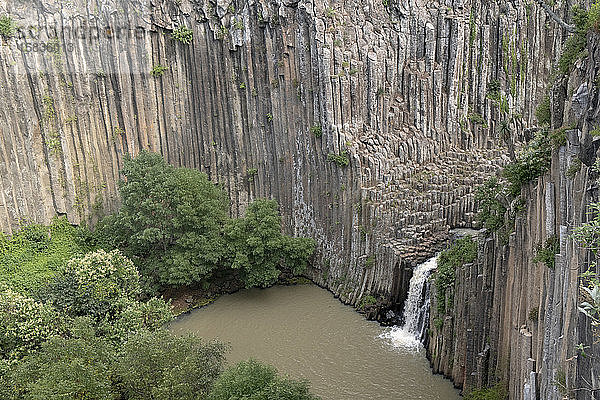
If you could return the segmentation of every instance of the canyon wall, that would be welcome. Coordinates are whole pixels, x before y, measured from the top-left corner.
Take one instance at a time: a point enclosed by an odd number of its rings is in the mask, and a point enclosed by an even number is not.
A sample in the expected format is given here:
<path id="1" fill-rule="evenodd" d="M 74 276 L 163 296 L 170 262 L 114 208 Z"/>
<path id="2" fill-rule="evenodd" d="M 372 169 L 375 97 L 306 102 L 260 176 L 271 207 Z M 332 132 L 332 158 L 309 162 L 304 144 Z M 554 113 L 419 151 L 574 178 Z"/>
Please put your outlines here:
<path id="1" fill-rule="evenodd" d="M 466 391 L 500 382 L 508 387 L 510 399 L 595 399 L 600 395 L 598 331 L 594 334 L 590 319 L 576 309 L 583 300 L 580 275 L 586 271 L 593 260 L 593 254 L 576 243 L 572 236 L 574 228 L 591 219 L 588 205 L 598 200 L 598 167 L 596 163 L 600 139 L 594 135 L 600 113 L 600 91 L 597 78 L 600 68 L 600 41 L 594 32 L 588 35 L 587 55 L 577 62 L 571 75 L 557 81 L 551 88 L 553 125 L 574 127 L 566 132 L 567 144 L 555 150 L 549 172 L 522 188 L 523 210 L 517 213 L 513 232 L 508 239 L 484 231 L 479 234 L 479 253 L 476 262 L 457 269 L 452 312 L 447 315 L 437 315 L 437 299 L 433 299 L 428 354 L 435 372 L 443 373 Z M 540 247 L 551 237 L 558 237 L 559 249 L 553 268 L 535 259 Z"/>
<path id="2" fill-rule="evenodd" d="M 287 232 L 316 238 L 319 247 L 310 276 L 340 295 L 343 302 L 356 303 L 367 292 L 401 304 L 412 266 L 425 258 L 446 238 L 450 227 L 471 227 L 474 213 L 473 188 L 507 161 L 506 145 L 495 132 L 501 109 L 517 117 L 510 145 L 523 139 L 524 128 L 534 125 L 533 110 L 544 92 L 551 66 L 566 34 L 537 4 L 519 0 L 510 2 L 453 0 L 385 0 L 316 2 L 284 0 L 150 1 L 71 0 L 29 1 L 0 1 L 0 13 L 12 16 L 21 29 L 15 37 L 1 39 L 0 62 L 0 230 L 10 232 L 26 221 L 47 222 L 55 215 L 66 215 L 73 224 L 94 220 L 118 207 L 117 183 L 123 156 L 147 149 L 160 152 L 172 164 L 200 169 L 227 189 L 236 216 L 253 198 L 272 197 L 279 201 Z M 181 24 L 193 30 L 193 41 L 186 45 L 170 35 Z M 346 167 L 327 160 L 332 153 L 348 159 Z M 149 73 L 158 65 L 169 68 L 159 77 Z M 563 14 L 570 4 L 559 3 L 555 10 Z M 492 100 L 490 89 L 503 95 Z"/>

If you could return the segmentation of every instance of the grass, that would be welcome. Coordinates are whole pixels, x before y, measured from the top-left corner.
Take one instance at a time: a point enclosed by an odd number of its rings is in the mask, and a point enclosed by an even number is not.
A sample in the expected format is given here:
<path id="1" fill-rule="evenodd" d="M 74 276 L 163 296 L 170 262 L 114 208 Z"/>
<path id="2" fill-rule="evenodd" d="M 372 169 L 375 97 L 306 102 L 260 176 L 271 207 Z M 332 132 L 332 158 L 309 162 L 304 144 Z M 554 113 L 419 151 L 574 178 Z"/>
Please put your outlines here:
<path id="1" fill-rule="evenodd" d="M 339 154 L 331 153 L 328 154 L 327 159 L 329 162 L 333 162 L 334 163 L 340 167 L 347 167 L 349 164 L 349 160 L 348 153 L 347 151 L 343 151 Z"/>

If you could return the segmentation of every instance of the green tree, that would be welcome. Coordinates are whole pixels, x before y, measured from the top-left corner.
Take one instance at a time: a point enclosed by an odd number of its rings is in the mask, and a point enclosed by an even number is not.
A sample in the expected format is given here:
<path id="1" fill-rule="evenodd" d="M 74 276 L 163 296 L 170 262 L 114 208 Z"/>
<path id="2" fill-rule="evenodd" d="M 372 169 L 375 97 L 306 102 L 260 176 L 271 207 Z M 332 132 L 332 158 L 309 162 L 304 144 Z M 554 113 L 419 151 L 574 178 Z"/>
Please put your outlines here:
<path id="1" fill-rule="evenodd" d="M 119 341 L 125 338 L 128 332 L 143 328 L 156 329 L 173 318 L 170 305 L 161 299 L 153 298 L 145 302 L 138 301 L 141 292 L 138 271 L 131 261 L 125 257 L 117 249 L 110 252 L 99 250 L 69 261 L 46 287 L 39 291 L 38 297 L 58 310 L 67 318 L 86 316 L 91 317 L 98 334 L 103 336 L 107 336 Z"/>
<path id="2" fill-rule="evenodd" d="M 8 363 L 23 357 L 30 352 L 36 349 L 47 339 L 60 333 L 62 317 L 51 306 L 41 303 L 7 288 L 0 288 L 0 372 Z"/>
<path id="3" fill-rule="evenodd" d="M 47 400 L 112 399 L 118 398 L 112 386 L 111 366 L 113 365 L 114 351 L 107 342 L 95 337 L 77 338 L 54 337 L 45 343 L 39 351 L 33 353 L 21 362 L 13 366 L 6 375 L 0 378 L 0 397 L 10 400 L 26 400 L 43 399 Z"/>
<path id="4" fill-rule="evenodd" d="M 254 360 L 249 360 L 241 362 L 235 366 L 228 369 L 222 374 L 216 382 L 210 396 L 210 400 L 232 400 L 237 399 L 260 400 L 315 400 L 320 399 L 316 396 L 312 395 L 309 391 L 309 384 L 305 381 L 298 381 L 291 379 L 277 376 L 277 371 L 274 367 L 262 364 Z"/>
<path id="5" fill-rule="evenodd" d="M 240 271 L 242 280 L 246 287 L 266 287 L 275 283 L 281 272 L 280 267 L 286 267 L 292 272 L 297 274 L 303 271 L 314 251 L 314 243 L 313 239 L 285 237 L 281 231 L 281 218 L 278 211 L 278 203 L 273 200 L 259 199 L 250 204 L 244 217 L 230 220 L 225 229 L 225 235 L 228 242 L 231 268 Z"/>
<path id="6" fill-rule="evenodd" d="M 184 168 L 176 168 L 166 163 L 159 154 L 142 151 L 136 158 L 126 157 L 122 173 L 125 177 L 119 186 L 123 206 L 116 215 L 107 217 L 99 225 L 96 235 L 103 246 L 120 248 L 138 264 L 142 275 L 154 282 L 163 285 L 186 285 L 208 280 L 224 255 L 225 246 L 222 234 L 222 227 L 228 217 L 228 201 L 223 191 L 208 180 L 206 175 L 195 170 Z"/>
<path id="7" fill-rule="evenodd" d="M 214 382 L 221 372 L 224 359 L 225 346 L 216 342 L 205 343 L 199 338 L 193 335 L 178 337 L 165 330 L 159 330 L 155 332 L 141 331 L 129 339 L 122 348 L 116 364 L 115 373 L 119 378 L 119 386 L 124 398 L 132 400 L 194 400 L 206 398 Z"/>

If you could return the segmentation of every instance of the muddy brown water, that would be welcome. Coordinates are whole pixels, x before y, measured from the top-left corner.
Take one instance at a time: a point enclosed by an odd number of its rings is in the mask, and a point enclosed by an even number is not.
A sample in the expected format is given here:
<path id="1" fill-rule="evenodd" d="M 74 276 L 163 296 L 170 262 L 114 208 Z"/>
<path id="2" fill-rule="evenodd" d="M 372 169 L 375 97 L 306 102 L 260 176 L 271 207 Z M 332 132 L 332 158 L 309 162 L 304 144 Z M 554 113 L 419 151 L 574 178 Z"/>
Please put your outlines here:
<path id="1" fill-rule="evenodd" d="M 230 295 L 223 296 L 209 306 L 183 316 L 170 325 L 173 331 L 179 333 L 194 332 L 207 339 L 216 338 L 231 345 L 227 358 L 228 365 L 251 357 L 276 366 L 280 371 L 296 379 L 307 379 L 311 384 L 311 391 L 326 400 L 410 400 L 415 399 L 438 400 L 452 400 L 461 398 L 449 381 L 431 373 L 423 350 L 403 345 L 394 339 L 390 328 L 385 328 L 372 321 L 367 321 L 350 307 L 342 304 L 327 291 L 313 285 L 298 285 L 246 290 Z"/>

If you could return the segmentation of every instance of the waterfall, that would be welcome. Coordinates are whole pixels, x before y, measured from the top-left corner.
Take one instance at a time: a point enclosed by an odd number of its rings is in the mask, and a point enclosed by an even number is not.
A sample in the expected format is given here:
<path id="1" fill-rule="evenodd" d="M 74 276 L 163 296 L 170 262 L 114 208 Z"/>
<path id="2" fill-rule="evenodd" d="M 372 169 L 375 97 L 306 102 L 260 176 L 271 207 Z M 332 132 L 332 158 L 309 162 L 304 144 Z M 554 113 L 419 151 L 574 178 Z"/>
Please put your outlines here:
<path id="1" fill-rule="evenodd" d="M 430 301 L 428 279 L 432 272 L 437 266 L 437 257 L 433 257 L 415 268 L 410 282 L 408 295 L 405 304 L 403 313 L 404 319 L 404 325 L 390 328 L 387 332 L 383 333 L 380 337 L 390 340 L 393 346 L 398 347 L 406 348 L 417 351 L 421 348 L 421 343 L 427 332 Z"/>

